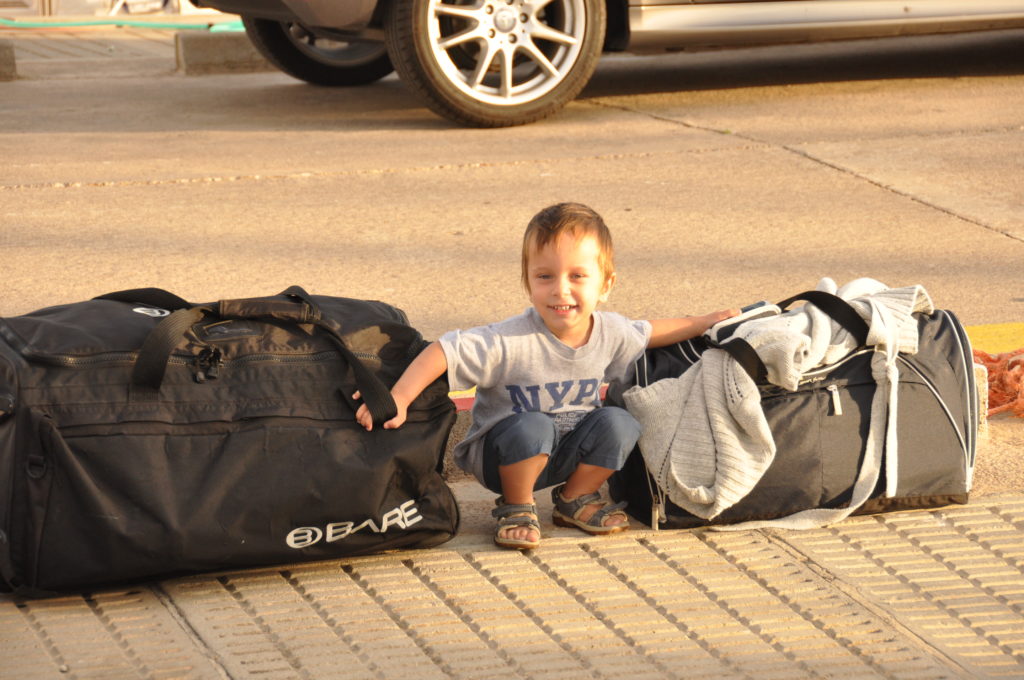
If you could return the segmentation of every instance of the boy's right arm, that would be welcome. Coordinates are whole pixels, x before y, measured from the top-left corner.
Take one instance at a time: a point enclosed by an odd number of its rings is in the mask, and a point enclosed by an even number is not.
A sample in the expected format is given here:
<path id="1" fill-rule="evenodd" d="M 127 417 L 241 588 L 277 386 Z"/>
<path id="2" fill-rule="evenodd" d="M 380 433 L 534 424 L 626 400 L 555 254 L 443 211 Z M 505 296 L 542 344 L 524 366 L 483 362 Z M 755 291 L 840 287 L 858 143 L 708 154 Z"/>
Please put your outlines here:
<path id="1" fill-rule="evenodd" d="M 428 345 L 408 366 L 391 390 L 398 412 L 396 416 L 383 424 L 384 429 L 396 429 L 405 422 L 409 404 L 428 386 L 447 371 L 447 360 L 439 343 L 435 341 Z M 367 431 L 372 430 L 373 422 L 368 408 L 363 403 L 356 412 L 356 419 Z M 362 397 L 357 391 L 352 397 L 357 400 Z"/>

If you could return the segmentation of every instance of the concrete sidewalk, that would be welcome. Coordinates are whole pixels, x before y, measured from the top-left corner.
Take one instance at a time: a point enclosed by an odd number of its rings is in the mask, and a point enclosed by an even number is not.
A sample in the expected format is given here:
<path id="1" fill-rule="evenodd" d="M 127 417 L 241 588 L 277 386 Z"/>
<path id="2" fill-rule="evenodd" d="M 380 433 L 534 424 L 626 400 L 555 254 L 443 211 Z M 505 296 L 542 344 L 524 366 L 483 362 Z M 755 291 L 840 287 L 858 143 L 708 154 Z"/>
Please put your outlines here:
<path id="1" fill-rule="evenodd" d="M 454 485 L 467 521 L 459 538 L 438 549 L 176 579 L 136 588 L 29 601 L 0 596 L 1 677 L 22 680 L 38 678 L 656 678 L 1024 678 L 1024 494 L 987 496 L 966 506 L 855 518 L 830 528 L 804 532 L 635 531 L 596 540 L 546 523 L 543 547 L 528 553 L 498 550 L 490 544 L 490 521 L 481 519 L 492 502 L 470 481 Z"/>

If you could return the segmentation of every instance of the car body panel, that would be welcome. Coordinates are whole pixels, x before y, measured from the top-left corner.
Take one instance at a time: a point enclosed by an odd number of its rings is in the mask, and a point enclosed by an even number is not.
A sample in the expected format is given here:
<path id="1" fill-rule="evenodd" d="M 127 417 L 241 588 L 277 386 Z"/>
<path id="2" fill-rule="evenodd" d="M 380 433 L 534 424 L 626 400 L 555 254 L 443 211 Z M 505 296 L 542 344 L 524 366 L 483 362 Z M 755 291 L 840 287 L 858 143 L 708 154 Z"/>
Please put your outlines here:
<path id="1" fill-rule="evenodd" d="M 293 11 L 300 22 L 307 26 L 321 26 L 328 27 L 338 30 L 357 30 L 368 25 L 372 17 L 377 4 L 377 0 L 334 0 L 327 2 L 320 0 L 282 0 L 283 3 Z"/>
<path id="2" fill-rule="evenodd" d="M 970 2 L 951 0 L 780 0 L 760 2 L 721 2 L 681 3 L 677 0 L 633 0 L 629 7 L 630 37 L 627 50 L 639 52 L 673 49 L 705 49 L 721 47 L 921 34 L 1024 26 L 1024 0 L 974 0 Z"/>
<path id="3" fill-rule="evenodd" d="M 298 22 L 308 27 L 321 27 L 339 31 L 358 32 L 369 25 L 376 9 L 379 4 L 378 0 L 191 0 L 193 5 L 216 9 L 228 13 L 257 18 L 286 22 Z"/>

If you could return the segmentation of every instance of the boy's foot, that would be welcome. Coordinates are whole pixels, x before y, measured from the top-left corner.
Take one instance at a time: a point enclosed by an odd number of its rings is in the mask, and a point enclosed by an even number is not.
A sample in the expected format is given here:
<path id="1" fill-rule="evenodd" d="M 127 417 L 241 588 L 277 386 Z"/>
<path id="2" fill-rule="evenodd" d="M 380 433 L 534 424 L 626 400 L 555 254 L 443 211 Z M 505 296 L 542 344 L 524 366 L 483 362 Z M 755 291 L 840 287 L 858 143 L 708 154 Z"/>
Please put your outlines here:
<path id="1" fill-rule="evenodd" d="M 538 548 L 541 536 L 540 528 L 535 504 L 506 504 L 503 497 L 499 497 L 496 501 L 497 506 L 491 514 L 499 520 L 495 532 L 494 542 L 500 547 L 523 550 Z"/>
<path id="2" fill-rule="evenodd" d="M 564 484 L 552 489 L 552 499 L 554 503 L 553 520 L 557 526 L 574 527 L 592 535 L 604 535 L 620 532 L 629 528 L 628 516 L 622 511 L 626 503 L 611 504 L 607 501 L 602 500 L 598 493 L 585 494 L 573 499 L 564 498 L 561 493 Z"/>

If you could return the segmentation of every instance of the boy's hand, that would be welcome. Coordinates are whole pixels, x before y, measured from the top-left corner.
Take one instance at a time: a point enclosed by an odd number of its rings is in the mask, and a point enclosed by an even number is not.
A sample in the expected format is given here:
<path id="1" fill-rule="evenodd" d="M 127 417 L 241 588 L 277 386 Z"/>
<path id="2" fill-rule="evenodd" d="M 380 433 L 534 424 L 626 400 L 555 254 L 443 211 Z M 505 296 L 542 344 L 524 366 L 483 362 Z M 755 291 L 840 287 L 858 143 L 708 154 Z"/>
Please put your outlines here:
<path id="1" fill-rule="evenodd" d="M 699 316 L 686 317 L 674 319 L 651 320 L 652 332 L 648 344 L 649 348 L 663 347 L 699 336 L 704 333 L 715 324 L 740 314 L 741 309 L 726 309 Z"/>
<path id="2" fill-rule="evenodd" d="M 403 425 L 407 417 L 407 405 L 400 400 L 396 399 L 397 415 L 383 424 L 383 429 L 397 429 Z M 356 421 L 368 431 L 371 431 L 373 427 L 372 417 L 367 406 L 364 404 L 360 405 L 355 415 Z M 355 401 L 361 399 L 361 393 L 357 390 L 352 396 Z"/>
<path id="3" fill-rule="evenodd" d="M 709 314 L 705 317 L 708 321 L 707 328 L 710 328 L 716 324 L 740 314 L 741 310 L 737 308 L 721 310 Z"/>

